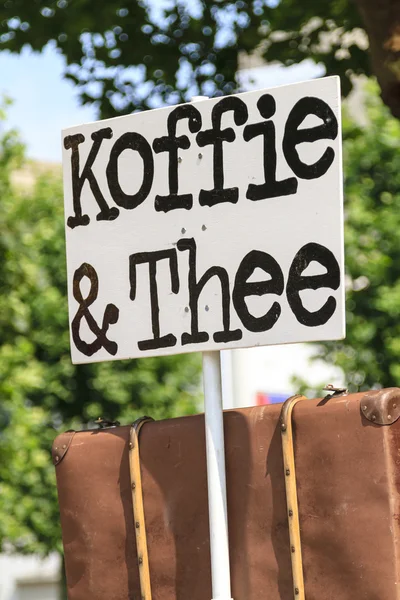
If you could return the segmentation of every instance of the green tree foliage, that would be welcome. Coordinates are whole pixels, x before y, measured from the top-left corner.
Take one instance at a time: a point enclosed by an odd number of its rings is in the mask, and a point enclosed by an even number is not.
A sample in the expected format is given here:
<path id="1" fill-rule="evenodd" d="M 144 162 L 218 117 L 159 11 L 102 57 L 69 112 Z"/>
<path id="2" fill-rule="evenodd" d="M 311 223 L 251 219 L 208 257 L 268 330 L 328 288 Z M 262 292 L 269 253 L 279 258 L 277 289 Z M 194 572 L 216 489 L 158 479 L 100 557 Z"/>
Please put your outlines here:
<path id="1" fill-rule="evenodd" d="M 60 534 L 53 465 L 50 461 L 50 449 L 57 432 L 70 428 L 80 428 L 101 415 L 127 423 L 144 414 L 159 418 L 188 414 L 196 408 L 200 368 L 199 357 L 193 354 L 81 366 L 72 366 L 69 353 L 63 206 L 60 174 L 48 174 L 38 178 L 33 188 L 14 184 L 16 172 L 23 164 L 24 150 L 16 132 L 4 130 L 0 134 L 0 464 L 0 548 L 28 552 L 47 552 L 60 547 Z"/>
<path id="2" fill-rule="evenodd" d="M 396 101 L 400 104 L 395 29 L 399 16 L 393 5 L 385 11 L 386 0 L 374 3 L 367 0 L 301 0 L 141 0 L 137 2 L 124 2 L 120 0 L 6 0 L 0 6 L 0 47 L 17 53 L 26 44 L 39 51 L 51 40 L 66 59 L 65 75 L 73 80 L 78 87 L 83 103 L 96 103 L 102 118 L 160 105 L 187 101 L 193 93 L 214 96 L 231 93 L 237 89 L 236 76 L 241 52 L 250 54 L 254 52 L 269 62 L 277 61 L 287 66 L 309 59 L 324 65 L 327 74 L 340 74 L 344 95 L 351 91 L 351 74 L 377 75 L 388 103 L 395 111 Z M 369 36 L 371 57 L 367 50 Z"/>
<path id="3" fill-rule="evenodd" d="M 347 280 L 347 338 L 342 342 L 331 342 L 323 344 L 319 357 L 342 368 L 349 388 L 354 391 L 379 387 L 400 386 L 400 153 L 400 126 L 398 121 L 390 116 L 374 89 L 369 96 L 367 104 L 367 125 L 358 126 L 348 118 L 344 119 L 345 222 L 345 249 Z"/>

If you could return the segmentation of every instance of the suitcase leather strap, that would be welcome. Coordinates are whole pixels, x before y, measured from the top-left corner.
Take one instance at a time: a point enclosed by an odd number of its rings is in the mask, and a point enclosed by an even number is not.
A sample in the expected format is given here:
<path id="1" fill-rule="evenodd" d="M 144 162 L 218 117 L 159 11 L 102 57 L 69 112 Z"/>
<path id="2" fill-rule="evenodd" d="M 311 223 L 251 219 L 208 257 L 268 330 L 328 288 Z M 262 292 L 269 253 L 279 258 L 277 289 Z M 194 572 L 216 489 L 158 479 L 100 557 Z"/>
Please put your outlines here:
<path id="1" fill-rule="evenodd" d="M 295 395 L 290 398 L 283 404 L 280 418 L 284 469 L 284 477 L 286 494 L 288 517 L 293 585 L 294 600 L 305 600 L 304 582 L 302 556 L 298 503 L 294 451 L 292 419 L 292 414 L 294 407 L 299 401 L 306 400 L 305 396 Z"/>
<path id="2" fill-rule="evenodd" d="M 143 498 L 143 494 L 141 474 L 139 444 L 139 434 L 142 427 L 146 422 L 153 421 L 150 417 L 142 417 L 133 423 L 130 431 L 129 452 L 130 476 L 132 493 L 133 515 L 135 530 L 141 593 L 142 600 L 152 600 L 150 573 L 149 566 L 146 529 Z"/>

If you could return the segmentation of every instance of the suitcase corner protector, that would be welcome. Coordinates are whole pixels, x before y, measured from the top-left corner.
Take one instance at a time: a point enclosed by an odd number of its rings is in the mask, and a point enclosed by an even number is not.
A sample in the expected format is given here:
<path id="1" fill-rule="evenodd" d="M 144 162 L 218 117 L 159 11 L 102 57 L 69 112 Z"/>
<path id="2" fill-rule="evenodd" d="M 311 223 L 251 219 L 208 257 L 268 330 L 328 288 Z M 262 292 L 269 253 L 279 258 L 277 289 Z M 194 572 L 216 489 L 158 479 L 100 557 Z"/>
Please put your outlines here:
<path id="1" fill-rule="evenodd" d="M 57 467 L 61 462 L 64 458 L 71 444 L 73 438 L 75 434 L 75 430 L 69 430 L 58 435 L 55 439 L 52 446 L 52 460 L 53 464 Z"/>
<path id="2" fill-rule="evenodd" d="M 397 421 L 400 417 L 400 388 L 393 387 L 379 390 L 372 390 L 365 393 L 360 402 L 360 406 L 361 414 L 370 422 L 377 425 L 390 425 Z"/>

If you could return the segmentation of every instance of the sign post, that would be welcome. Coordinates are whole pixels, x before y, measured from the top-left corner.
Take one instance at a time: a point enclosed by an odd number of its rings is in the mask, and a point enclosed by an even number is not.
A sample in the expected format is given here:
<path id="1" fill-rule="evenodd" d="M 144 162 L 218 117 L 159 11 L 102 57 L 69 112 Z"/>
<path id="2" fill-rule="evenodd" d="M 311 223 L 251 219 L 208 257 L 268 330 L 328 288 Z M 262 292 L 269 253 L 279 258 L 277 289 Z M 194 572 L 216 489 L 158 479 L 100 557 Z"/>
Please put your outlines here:
<path id="1" fill-rule="evenodd" d="M 199 101 L 75 127 L 63 132 L 65 209 L 70 330 L 72 361 L 82 363 L 201 351 L 203 356 L 212 574 L 214 600 L 231 599 L 221 383 L 220 350 L 263 345 L 341 339 L 345 334 L 343 224 L 339 78 L 328 78 L 232 96 Z"/>
<path id="2" fill-rule="evenodd" d="M 216 351 L 203 352 L 203 370 L 205 414 L 208 494 L 210 533 L 210 543 L 212 586 L 213 600 L 231 600 L 231 593 L 227 507 L 224 440 L 222 394 L 220 352 Z"/>

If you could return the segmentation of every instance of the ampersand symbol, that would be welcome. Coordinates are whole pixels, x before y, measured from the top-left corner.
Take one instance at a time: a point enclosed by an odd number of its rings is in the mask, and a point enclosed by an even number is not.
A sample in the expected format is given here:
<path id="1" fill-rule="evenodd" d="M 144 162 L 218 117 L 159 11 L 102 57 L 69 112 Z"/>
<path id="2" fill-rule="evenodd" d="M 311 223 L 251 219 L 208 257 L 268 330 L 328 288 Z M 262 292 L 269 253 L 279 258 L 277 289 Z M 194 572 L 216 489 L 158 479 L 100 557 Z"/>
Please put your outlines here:
<path id="1" fill-rule="evenodd" d="M 73 293 L 75 300 L 79 303 L 79 307 L 71 325 L 73 340 L 78 350 L 87 356 L 91 356 L 103 347 L 113 356 L 117 353 L 118 347 L 117 343 L 108 339 L 106 334 L 110 325 L 117 323 L 119 316 L 119 309 L 113 304 L 107 304 L 104 314 L 101 329 L 88 309 L 97 299 L 99 285 L 97 273 L 90 264 L 84 263 L 74 272 L 73 285 Z M 85 342 L 80 336 L 80 324 L 84 317 L 90 329 L 97 339 L 90 343 Z M 85 276 L 89 278 L 91 284 L 88 296 L 84 300 L 80 287 L 81 281 Z"/>

